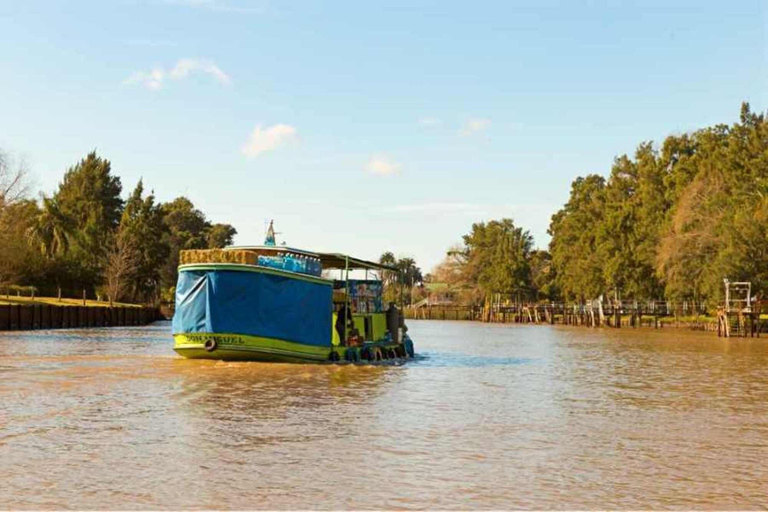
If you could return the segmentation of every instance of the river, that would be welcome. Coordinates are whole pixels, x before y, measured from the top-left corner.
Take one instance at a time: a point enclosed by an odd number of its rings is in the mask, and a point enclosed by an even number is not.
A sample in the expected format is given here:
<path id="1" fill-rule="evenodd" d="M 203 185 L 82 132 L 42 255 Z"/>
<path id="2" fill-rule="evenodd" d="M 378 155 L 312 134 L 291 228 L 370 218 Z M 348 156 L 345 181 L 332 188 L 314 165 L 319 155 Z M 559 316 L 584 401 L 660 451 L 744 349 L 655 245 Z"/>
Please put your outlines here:
<path id="1" fill-rule="evenodd" d="M 557 326 L 491 325 L 467 322 L 409 321 L 419 358 L 401 366 L 277 365 L 184 360 L 173 354 L 168 322 L 146 327 L 0 333 L 0 509 L 169 509 L 212 508 L 310 509 L 623 508 L 735 509 L 768 508 L 768 339 L 719 339 L 712 334 L 672 330 L 593 329 Z"/>

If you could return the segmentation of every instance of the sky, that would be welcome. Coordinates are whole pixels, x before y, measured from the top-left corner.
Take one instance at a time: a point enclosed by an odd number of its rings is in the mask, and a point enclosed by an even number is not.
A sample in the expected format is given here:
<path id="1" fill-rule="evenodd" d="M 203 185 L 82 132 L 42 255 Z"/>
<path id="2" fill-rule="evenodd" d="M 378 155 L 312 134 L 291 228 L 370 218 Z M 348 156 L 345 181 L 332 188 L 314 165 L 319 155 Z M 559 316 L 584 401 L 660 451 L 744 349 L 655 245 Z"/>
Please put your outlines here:
<path id="1" fill-rule="evenodd" d="M 476 222 L 508 217 L 531 232 L 538 247 L 547 247 L 549 218 L 566 202 L 572 180 L 588 173 L 608 174 L 615 156 L 633 153 L 638 143 L 737 119 L 742 100 L 764 112 L 768 92 L 767 2 L 681 2 L 419 1 L 133 0 L 70 1 L 0 0 L 0 149 L 26 162 L 38 193 L 52 194 L 66 169 L 93 150 L 110 160 L 127 196 L 140 179 L 163 202 L 184 194 L 213 221 L 234 224 L 237 244 L 262 243 L 268 219 L 274 219 L 279 241 L 311 250 L 346 252 L 373 260 L 386 250 L 413 258 L 429 272 Z"/>

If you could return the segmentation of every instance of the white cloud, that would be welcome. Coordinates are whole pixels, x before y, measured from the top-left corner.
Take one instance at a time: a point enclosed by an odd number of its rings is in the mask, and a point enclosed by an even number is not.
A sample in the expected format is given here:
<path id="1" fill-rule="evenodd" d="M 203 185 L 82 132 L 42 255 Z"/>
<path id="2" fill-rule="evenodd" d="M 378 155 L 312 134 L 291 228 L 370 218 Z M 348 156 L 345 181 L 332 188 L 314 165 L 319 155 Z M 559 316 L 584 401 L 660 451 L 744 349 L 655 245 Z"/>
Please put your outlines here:
<path id="1" fill-rule="evenodd" d="M 466 136 L 478 132 L 482 131 L 488 128 L 491 124 L 491 120 L 482 118 L 475 118 L 467 120 L 464 126 L 460 131 L 460 135 Z"/>
<path id="2" fill-rule="evenodd" d="M 176 79 L 184 79 L 194 72 L 200 72 L 208 74 L 221 83 L 228 84 L 231 80 L 229 76 L 225 73 L 212 61 L 204 59 L 191 59 L 188 58 L 179 60 L 170 72 L 170 77 Z"/>
<path id="3" fill-rule="evenodd" d="M 242 146 L 241 151 L 246 157 L 253 158 L 264 152 L 273 150 L 285 143 L 296 139 L 297 131 L 295 127 L 285 124 L 278 124 L 264 129 L 258 125 L 251 133 L 246 143 Z"/>
<path id="4" fill-rule="evenodd" d="M 123 83 L 128 85 L 139 84 L 151 90 L 157 90 L 162 88 L 168 79 L 177 80 L 183 80 L 195 73 L 203 73 L 211 76 L 220 83 L 227 84 L 231 83 L 231 78 L 220 68 L 213 61 L 206 59 L 198 59 L 184 58 L 178 60 L 174 66 L 168 72 L 164 68 L 158 66 L 149 71 L 139 71 L 135 72 L 128 78 Z"/>
<path id="5" fill-rule="evenodd" d="M 442 122 L 440 119 L 432 117 L 423 117 L 418 119 L 418 124 L 422 126 L 428 127 L 429 126 L 436 126 L 442 124 Z"/>
<path id="6" fill-rule="evenodd" d="M 162 68 L 157 67 L 148 72 L 141 71 L 135 72 L 128 78 L 124 82 L 124 84 L 132 85 L 135 84 L 140 84 L 151 90 L 157 90 L 161 88 L 166 74 Z"/>
<path id="7" fill-rule="evenodd" d="M 369 173 L 380 175 L 392 175 L 397 173 L 401 165 L 383 156 L 372 156 L 369 161 L 366 167 Z"/>

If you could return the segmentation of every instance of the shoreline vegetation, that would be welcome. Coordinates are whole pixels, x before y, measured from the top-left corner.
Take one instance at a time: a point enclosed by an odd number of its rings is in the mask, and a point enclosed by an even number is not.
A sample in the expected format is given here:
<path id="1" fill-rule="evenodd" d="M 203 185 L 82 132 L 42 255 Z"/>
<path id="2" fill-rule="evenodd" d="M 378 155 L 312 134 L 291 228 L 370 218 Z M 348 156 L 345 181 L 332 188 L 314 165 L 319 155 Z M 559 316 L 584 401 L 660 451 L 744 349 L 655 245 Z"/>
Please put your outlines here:
<path id="1" fill-rule="evenodd" d="M 555 303 L 572 305 L 645 303 L 657 300 L 688 305 L 702 315 L 714 316 L 724 300 L 723 278 L 751 283 L 752 296 L 758 305 L 768 287 L 768 123 L 764 114 L 756 114 L 744 103 L 737 123 L 720 124 L 666 137 L 661 144 L 641 142 L 633 156 L 616 156 L 608 175 L 590 174 L 574 179 L 568 200 L 551 218 L 549 247 L 536 249 L 530 232 L 508 218 L 475 223 L 429 274 L 424 275 L 414 260 L 384 253 L 379 260 L 401 271 L 383 274 L 385 298 L 413 307 L 438 304 L 492 307 Z M 217 249 L 231 244 L 236 231 L 231 224 L 213 223 L 184 196 L 161 204 L 140 180 L 128 197 L 122 198 L 123 188 L 109 161 L 93 152 L 66 170 L 55 192 L 32 199 L 25 165 L 0 152 L 0 300 L 24 301 L 13 294 L 64 297 L 80 305 L 83 298 L 100 303 L 156 305 L 173 302 L 180 249 Z"/>
<path id="2" fill-rule="evenodd" d="M 156 202 L 154 191 L 147 192 L 141 179 L 126 199 L 122 198 L 123 187 L 120 178 L 113 173 L 110 161 L 92 152 L 65 172 L 56 190 L 50 195 L 41 194 L 38 201 L 31 197 L 27 167 L 0 151 L 0 248 L 0 300 L 26 300 L 12 295 L 57 297 L 52 304 L 60 304 L 57 298 L 82 305 L 83 298 L 98 304 L 140 304 L 156 306 L 173 301 L 180 250 L 218 248 L 231 244 L 236 231 L 230 224 L 211 223 L 185 196 L 165 203 Z"/>
<path id="3" fill-rule="evenodd" d="M 681 307 L 675 314 L 682 317 L 684 308 L 714 319 L 725 300 L 724 279 L 750 283 L 753 308 L 768 311 L 764 299 L 768 284 L 768 123 L 764 114 L 754 114 L 746 102 L 741 107 L 739 121 L 731 125 L 721 124 L 667 137 L 661 144 L 641 142 L 633 157 L 622 155 L 615 158 L 609 175 L 590 174 L 574 179 L 568 200 L 552 217 L 548 232 L 552 239 L 547 249 L 535 249 L 531 234 L 509 218 L 475 223 L 459 244 L 449 249 L 444 260 L 412 291 L 405 291 L 406 305 L 417 307 L 432 305 L 482 306 L 488 308 L 556 304 L 579 307 L 603 305 L 620 308 L 629 304 L 674 303 Z M 397 283 L 389 298 L 400 294 Z"/>

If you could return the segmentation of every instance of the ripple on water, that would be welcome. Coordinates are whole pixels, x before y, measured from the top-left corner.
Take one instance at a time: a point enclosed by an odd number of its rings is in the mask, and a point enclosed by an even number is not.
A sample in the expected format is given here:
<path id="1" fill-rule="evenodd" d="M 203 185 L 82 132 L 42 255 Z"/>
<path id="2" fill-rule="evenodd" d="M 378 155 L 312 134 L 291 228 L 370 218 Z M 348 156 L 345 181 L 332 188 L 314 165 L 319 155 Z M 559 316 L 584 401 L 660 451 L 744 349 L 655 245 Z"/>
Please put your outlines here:
<path id="1" fill-rule="evenodd" d="M 291 365 L 184 360 L 173 355 L 168 323 L 148 327 L 0 334 L 0 508 L 280 508 L 506 509 L 511 508 L 768 508 L 768 343 L 719 339 L 709 334 L 624 329 L 620 331 L 446 322 L 409 322 L 419 357 L 405 365 Z"/>
<path id="2" fill-rule="evenodd" d="M 426 352 L 417 354 L 413 361 L 408 363 L 416 366 L 431 367 L 452 367 L 479 368 L 495 366 L 510 366 L 534 363 L 535 359 L 512 357 L 476 356 L 461 353 L 451 352 Z"/>

